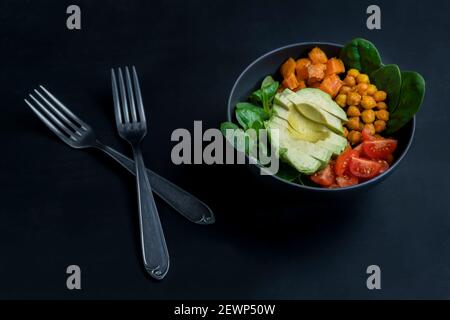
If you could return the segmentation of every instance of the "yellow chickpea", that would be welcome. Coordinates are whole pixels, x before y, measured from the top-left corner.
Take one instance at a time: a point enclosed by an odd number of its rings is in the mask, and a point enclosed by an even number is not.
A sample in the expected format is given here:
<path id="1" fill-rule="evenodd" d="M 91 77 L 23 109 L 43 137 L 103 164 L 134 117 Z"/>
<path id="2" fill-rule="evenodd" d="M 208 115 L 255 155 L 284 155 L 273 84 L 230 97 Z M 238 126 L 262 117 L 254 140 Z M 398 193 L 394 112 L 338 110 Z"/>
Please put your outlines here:
<path id="1" fill-rule="evenodd" d="M 377 102 L 376 107 L 380 110 L 386 110 L 388 108 L 386 103 L 384 102 Z"/>
<path id="2" fill-rule="evenodd" d="M 345 85 L 352 87 L 356 85 L 356 79 L 354 77 L 347 75 L 343 81 Z"/>
<path id="3" fill-rule="evenodd" d="M 378 91 L 373 94 L 374 99 L 378 102 L 383 101 L 387 98 L 387 96 L 386 92 L 382 91 Z"/>
<path id="4" fill-rule="evenodd" d="M 370 84 L 370 81 L 368 75 L 364 74 L 359 74 L 356 78 L 357 83 L 360 84 L 358 83 L 363 83 Z"/>
<path id="5" fill-rule="evenodd" d="M 361 95 L 355 92 L 349 92 L 347 96 L 347 104 L 350 105 L 355 105 L 355 106 L 359 105 L 359 104 L 361 100 Z"/>
<path id="6" fill-rule="evenodd" d="M 374 127 L 376 132 L 379 133 L 385 130 L 386 126 L 386 122 L 382 120 L 376 120 L 374 123 Z"/>
<path id="7" fill-rule="evenodd" d="M 346 124 L 347 128 L 351 129 L 352 130 L 358 130 L 360 122 L 360 118 L 357 116 L 349 118 L 349 119 Z"/>
<path id="8" fill-rule="evenodd" d="M 350 131 L 347 138 L 348 138 L 349 142 L 353 145 L 358 144 L 361 140 L 361 133 L 358 131 L 353 130 L 351 131 Z"/>
<path id="9" fill-rule="evenodd" d="M 346 106 L 347 96 L 348 95 L 343 94 L 339 94 L 335 99 L 335 101 L 339 106 L 344 107 Z"/>
<path id="10" fill-rule="evenodd" d="M 368 87 L 367 92 L 366 91 L 367 95 L 373 95 L 378 90 L 376 86 L 372 84 L 371 83 Z"/>
<path id="11" fill-rule="evenodd" d="M 356 69 L 350 69 L 347 74 L 350 76 L 354 77 L 355 78 L 361 73 Z"/>
<path id="12" fill-rule="evenodd" d="M 376 102 L 373 97 L 366 95 L 364 97 L 363 95 L 361 102 L 361 106 L 365 109 L 371 109 L 375 107 L 377 103 Z"/>
<path id="13" fill-rule="evenodd" d="M 361 113 L 358 107 L 354 106 L 349 106 L 347 110 L 347 115 L 350 117 L 358 117 L 362 114 Z"/>
<path id="14" fill-rule="evenodd" d="M 375 112 L 376 116 L 377 119 L 379 120 L 388 121 L 389 119 L 389 112 L 386 110 L 380 110 Z"/>
<path id="15" fill-rule="evenodd" d="M 364 129 L 368 129 L 371 135 L 374 135 L 376 132 L 374 124 L 370 123 L 371 124 L 366 124 L 364 125 Z"/>
<path id="16" fill-rule="evenodd" d="M 339 92 L 341 94 L 347 94 L 352 91 L 352 88 L 348 86 L 344 86 L 346 85 L 342 86 Z"/>
<path id="17" fill-rule="evenodd" d="M 368 88 L 368 84 L 366 83 L 360 83 L 356 86 L 356 90 L 361 96 L 366 95 L 366 92 Z"/>
<path id="18" fill-rule="evenodd" d="M 344 131 L 343 129 L 344 133 L 343 131 L 344 137 L 346 137 L 347 139 L 348 133 L 349 133 L 347 128 L 344 127 Z"/>
<path id="19" fill-rule="evenodd" d="M 357 130 L 361 132 L 362 132 L 362 131 L 364 127 L 363 121 L 362 123 L 360 120 L 359 125 L 359 126 Z"/>
<path id="20" fill-rule="evenodd" d="M 375 120 L 375 112 L 373 110 L 369 109 L 370 110 L 364 110 L 361 115 L 361 117 L 364 123 L 373 123 Z"/>

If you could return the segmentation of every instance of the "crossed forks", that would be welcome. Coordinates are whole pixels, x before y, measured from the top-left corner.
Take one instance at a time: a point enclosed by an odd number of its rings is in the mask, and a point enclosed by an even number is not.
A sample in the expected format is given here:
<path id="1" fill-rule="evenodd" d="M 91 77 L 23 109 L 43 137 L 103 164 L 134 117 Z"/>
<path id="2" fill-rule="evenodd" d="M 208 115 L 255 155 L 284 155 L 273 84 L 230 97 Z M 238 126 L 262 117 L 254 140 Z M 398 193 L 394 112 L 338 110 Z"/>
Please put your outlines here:
<path id="1" fill-rule="evenodd" d="M 140 145 L 142 140 L 146 133 L 146 122 L 139 82 L 136 69 L 132 68 L 133 78 L 132 82 L 128 67 L 125 67 L 125 79 L 124 81 L 122 70 L 118 68 L 117 77 L 115 71 L 111 69 L 112 86 L 116 124 L 119 135 L 130 143 L 133 149 L 134 161 L 112 148 L 100 142 L 96 137 L 92 128 L 72 112 L 42 85 L 38 89 L 34 89 L 34 94 L 29 94 L 30 100 L 25 99 L 26 103 L 44 124 L 63 141 L 70 146 L 77 149 L 90 148 L 99 149 L 119 163 L 130 172 L 136 176 L 138 195 L 140 226 L 140 235 L 145 268 L 153 278 L 160 280 L 166 275 L 169 268 L 169 257 L 163 232 L 152 194 L 154 192 L 181 214 L 194 223 L 206 225 L 215 223 L 214 214 L 208 206 L 194 196 L 152 171 L 145 168 Z"/>

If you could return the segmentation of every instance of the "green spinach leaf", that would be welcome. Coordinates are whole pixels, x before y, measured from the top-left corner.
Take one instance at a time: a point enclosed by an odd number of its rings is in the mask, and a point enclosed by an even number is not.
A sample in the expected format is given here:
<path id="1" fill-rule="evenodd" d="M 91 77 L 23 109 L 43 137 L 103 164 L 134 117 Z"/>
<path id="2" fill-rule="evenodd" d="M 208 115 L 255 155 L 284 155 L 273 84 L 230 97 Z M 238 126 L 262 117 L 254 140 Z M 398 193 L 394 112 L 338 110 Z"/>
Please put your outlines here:
<path id="1" fill-rule="evenodd" d="M 401 86 L 399 102 L 395 111 L 390 116 L 387 126 L 386 134 L 391 134 L 397 131 L 411 120 L 416 112 L 419 110 L 424 98 L 425 92 L 425 80 L 419 73 L 411 71 L 404 71 L 401 73 L 402 79 L 402 84 Z"/>
<path id="2" fill-rule="evenodd" d="M 250 97 L 250 101 L 257 103 L 261 103 L 262 106 L 265 111 L 270 114 L 274 96 L 276 95 L 279 85 L 278 81 L 274 81 L 272 77 L 268 76 L 262 82 L 261 88 L 252 93 Z"/>
<path id="3" fill-rule="evenodd" d="M 374 45 L 370 41 L 360 38 L 355 38 L 344 46 L 344 47 L 341 51 L 340 57 L 344 63 L 347 68 L 354 68 L 369 74 L 376 70 L 382 66 L 381 58 L 378 51 Z"/>
<path id="4" fill-rule="evenodd" d="M 385 91 L 387 93 L 388 101 L 389 112 L 392 113 L 396 110 L 399 100 L 401 88 L 401 72 L 398 66 L 394 64 L 388 64 L 390 65 L 385 65 L 371 73 L 370 76 L 372 83 L 376 85 L 378 89 Z"/>
<path id="5" fill-rule="evenodd" d="M 285 163 L 280 161 L 279 165 L 279 169 L 275 176 L 277 176 L 284 180 L 286 180 L 292 182 L 296 180 L 300 175 L 300 173 L 294 168 L 288 164 Z"/>
<path id="6" fill-rule="evenodd" d="M 254 105 L 250 103 L 238 103 L 236 107 L 235 114 L 236 112 L 236 118 L 238 122 L 242 127 L 245 130 L 252 128 L 256 130 L 263 128 L 263 122 L 269 118 L 269 115 L 265 111 L 265 110 L 260 107 Z"/>

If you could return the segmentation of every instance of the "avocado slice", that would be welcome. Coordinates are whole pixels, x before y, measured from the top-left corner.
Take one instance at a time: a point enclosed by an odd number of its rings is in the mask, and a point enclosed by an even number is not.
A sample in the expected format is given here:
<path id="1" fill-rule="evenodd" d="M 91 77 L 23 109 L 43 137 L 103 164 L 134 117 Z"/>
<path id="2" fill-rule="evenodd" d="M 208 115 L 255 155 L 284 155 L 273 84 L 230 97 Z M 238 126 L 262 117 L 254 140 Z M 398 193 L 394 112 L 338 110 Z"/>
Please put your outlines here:
<path id="1" fill-rule="evenodd" d="M 307 103 L 312 105 L 325 111 L 343 121 L 347 121 L 348 120 L 347 116 L 345 112 L 336 102 L 332 100 L 331 96 L 319 89 L 313 88 L 306 88 L 296 92 L 296 93 L 288 89 L 287 88 L 284 92 L 285 95 L 296 104 Z"/>
<path id="2" fill-rule="evenodd" d="M 333 154 L 338 155 L 344 150 L 347 144 L 346 138 L 335 133 L 323 125 L 312 121 L 304 116 L 299 112 L 296 109 L 292 103 L 289 110 L 274 103 L 273 107 L 274 115 L 287 121 L 288 125 L 288 130 L 290 130 L 293 135 L 303 140 L 315 143 L 319 146 L 332 152 Z"/>
<path id="3" fill-rule="evenodd" d="M 314 173 L 322 166 L 322 162 L 309 155 L 300 147 L 298 145 L 299 140 L 291 137 L 287 128 L 280 122 L 281 118 L 271 117 L 265 124 L 268 131 L 268 135 L 271 141 L 272 146 L 281 159 L 288 163 L 300 172 L 309 175 Z M 272 130 L 278 130 L 279 135 L 279 139 L 274 139 Z"/>
<path id="4" fill-rule="evenodd" d="M 332 153 L 331 151 L 325 148 L 319 146 L 314 143 L 307 141 L 303 140 L 302 135 L 290 127 L 289 123 L 285 120 L 276 116 L 272 120 L 274 125 L 279 126 L 280 133 L 279 135 L 280 139 L 288 139 L 287 135 L 291 139 L 296 140 L 294 147 L 300 149 L 305 153 L 322 162 L 322 164 L 326 164 L 331 159 Z"/>

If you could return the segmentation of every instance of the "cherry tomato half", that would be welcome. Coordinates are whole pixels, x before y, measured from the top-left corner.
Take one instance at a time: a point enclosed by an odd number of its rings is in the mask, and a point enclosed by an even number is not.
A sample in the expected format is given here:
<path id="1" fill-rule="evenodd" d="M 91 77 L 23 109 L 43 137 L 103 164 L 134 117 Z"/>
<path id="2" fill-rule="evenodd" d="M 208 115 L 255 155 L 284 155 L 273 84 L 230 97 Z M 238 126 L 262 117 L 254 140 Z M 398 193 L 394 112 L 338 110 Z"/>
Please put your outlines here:
<path id="1" fill-rule="evenodd" d="M 377 140 L 367 141 L 363 142 L 363 149 L 365 154 L 371 158 L 376 159 L 385 159 L 394 152 L 397 146 L 397 141 L 393 139 L 385 139 L 383 140 Z"/>
<path id="2" fill-rule="evenodd" d="M 352 174 L 357 177 L 366 179 L 371 178 L 372 178 L 380 173 L 379 172 L 382 167 L 382 165 L 376 161 L 365 159 L 360 158 L 356 157 L 352 157 L 350 161 L 349 169 Z"/>
<path id="3" fill-rule="evenodd" d="M 335 181 L 335 177 L 334 172 L 332 165 L 328 164 L 325 168 L 315 173 L 311 176 L 311 180 L 317 184 L 322 185 L 320 186 L 328 187 L 332 185 Z"/>

